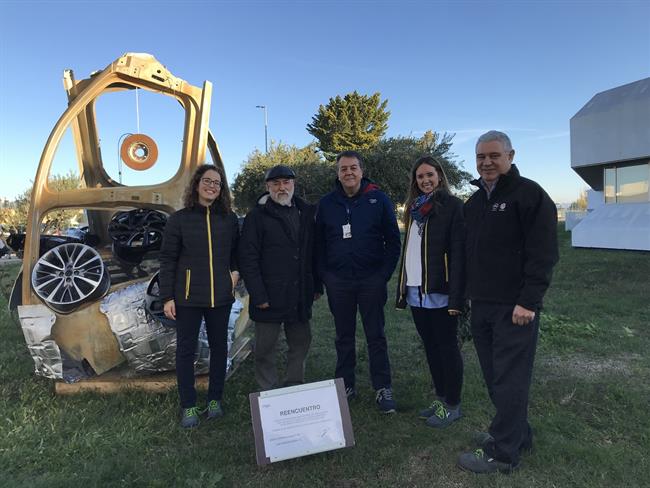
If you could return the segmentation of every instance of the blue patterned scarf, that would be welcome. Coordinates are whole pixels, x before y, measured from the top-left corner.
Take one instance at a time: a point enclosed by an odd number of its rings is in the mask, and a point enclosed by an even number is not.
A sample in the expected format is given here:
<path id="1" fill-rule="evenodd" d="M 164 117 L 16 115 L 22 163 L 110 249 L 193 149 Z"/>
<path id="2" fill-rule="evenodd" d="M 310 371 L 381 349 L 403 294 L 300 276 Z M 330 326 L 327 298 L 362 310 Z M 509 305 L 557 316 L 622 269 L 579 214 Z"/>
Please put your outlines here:
<path id="1" fill-rule="evenodd" d="M 419 235 L 422 235 L 423 229 L 426 222 L 434 207 L 434 201 L 433 197 L 435 192 L 421 195 L 412 202 L 409 211 L 412 219 L 417 223 Z"/>

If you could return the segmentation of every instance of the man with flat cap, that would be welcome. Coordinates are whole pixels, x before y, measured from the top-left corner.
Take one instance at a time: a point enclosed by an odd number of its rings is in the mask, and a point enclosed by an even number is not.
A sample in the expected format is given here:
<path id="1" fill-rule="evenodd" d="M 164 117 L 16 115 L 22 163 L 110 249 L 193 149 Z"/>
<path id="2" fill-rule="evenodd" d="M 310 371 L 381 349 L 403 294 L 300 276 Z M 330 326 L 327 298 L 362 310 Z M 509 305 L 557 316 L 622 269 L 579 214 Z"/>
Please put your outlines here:
<path id="1" fill-rule="evenodd" d="M 255 322 L 255 376 L 261 390 L 267 390 L 282 386 L 290 386 L 303 383 L 306 359 L 311 341 L 310 320 L 313 300 L 319 298 L 323 288 L 315 277 L 313 270 L 314 248 L 314 221 L 315 207 L 294 195 L 295 172 L 285 165 L 277 165 L 267 171 L 265 178 L 267 191 L 259 198 L 256 206 L 246 215 L 239 247 L 240 271 L 249 293 L 249 311 L 251 319 Z M 285 382 L 280 383 L 276 365 L 276 345 L 283 325 L 288 347 Z"/>

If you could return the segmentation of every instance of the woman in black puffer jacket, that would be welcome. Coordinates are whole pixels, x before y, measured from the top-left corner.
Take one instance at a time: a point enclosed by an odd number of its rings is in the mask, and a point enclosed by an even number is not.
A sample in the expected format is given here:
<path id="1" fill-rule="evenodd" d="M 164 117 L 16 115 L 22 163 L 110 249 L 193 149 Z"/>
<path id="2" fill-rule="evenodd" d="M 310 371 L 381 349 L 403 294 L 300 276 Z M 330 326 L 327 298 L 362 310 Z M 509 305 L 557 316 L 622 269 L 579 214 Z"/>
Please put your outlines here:
<path id="1" fill-rule="evenodd" d="M 198 425 L 199 418 L 194 377 L 194 361 L 201 321 L 205 320 L 210 349 L 210 361 L 207 418 L 212 419 L 224 415 L 221 403 L 227 362 L 227 331 L 231 307 L 234 300 L 233 285 L 239 278 L 236 254 L 239 231 L 237 218 L 231 209 L 231 201 L 223 170 L 213 165 L 202 165 L 195 172 L 185 192 L 184 208 L 173 214 L 167 222 L 160 258 L 160 296 L 164 303 L 164 312 L 167 317 L 177 321 L 176 373 L 182 411 L 181 427 L 193 427 Z"/>
<path id="2" fill-rule="evenodd" d="M 463 308 L 465 279 L 464 274 L 464 250 L 465 234 L 462 201 L 450 194 L 448 181 L 441 164 L 434 156 L 424 156 L 416 161 L 411 172 L 411 181 L 404 212 L 405 233 L 397 296 L 397 308 L 404 308 L 409 304 L 418 333 L 422 340 L 437 397 L 430 407 L 420 412 L 420 417 L 427 419 L 427 425 L 439 428 L 447 426 L 461 417 L 460 400 L 463 376 L 463 365 L 457 341 L 457 330 L 458 316 Z"/>

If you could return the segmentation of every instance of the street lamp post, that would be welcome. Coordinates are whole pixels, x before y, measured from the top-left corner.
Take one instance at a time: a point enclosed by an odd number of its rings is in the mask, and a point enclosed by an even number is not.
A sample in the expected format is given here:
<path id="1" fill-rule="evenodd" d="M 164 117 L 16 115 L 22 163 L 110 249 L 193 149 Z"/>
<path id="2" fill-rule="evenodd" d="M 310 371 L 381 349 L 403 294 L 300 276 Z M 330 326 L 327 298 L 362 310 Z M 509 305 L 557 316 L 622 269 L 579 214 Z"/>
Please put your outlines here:
<path id="1" fill-rule="evenodd" d="M 264 117 L 265 137 L 265 153 L 268 154 L 268 120 L 267 109 L 266 105 L 257 105 L 256 108 L 259 108 L 264 110 Z"/>

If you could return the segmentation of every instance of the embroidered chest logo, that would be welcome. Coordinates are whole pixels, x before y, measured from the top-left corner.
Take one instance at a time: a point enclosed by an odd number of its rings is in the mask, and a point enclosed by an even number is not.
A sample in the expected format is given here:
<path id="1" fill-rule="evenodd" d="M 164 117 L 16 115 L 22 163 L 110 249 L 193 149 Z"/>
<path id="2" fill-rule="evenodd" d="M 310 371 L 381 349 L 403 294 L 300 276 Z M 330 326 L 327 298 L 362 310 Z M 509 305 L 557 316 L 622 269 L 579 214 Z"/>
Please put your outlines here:
<path id="1" fill-rule="evenodd" d="M 494 203 L 491 208 L 491 211 L 494 212 L 504 212 L 506 209 L 507 205 L 504 201 L 504 203 Z"/>
<path id="2" fill-rule="evenodd" d="M 373 198 L 370 198 L 372 199 L 369 199 L 369 203 L 373 204 L 377 203 L 377 199 Z"/>

